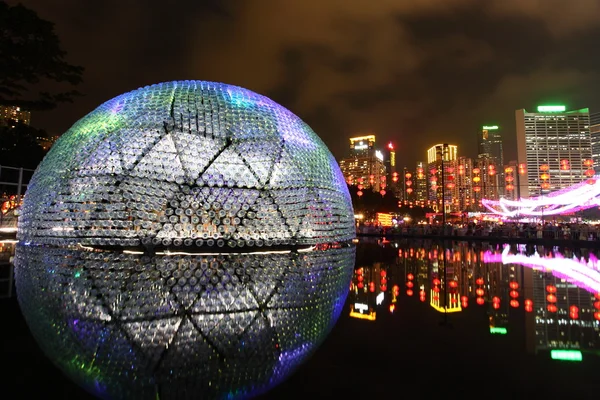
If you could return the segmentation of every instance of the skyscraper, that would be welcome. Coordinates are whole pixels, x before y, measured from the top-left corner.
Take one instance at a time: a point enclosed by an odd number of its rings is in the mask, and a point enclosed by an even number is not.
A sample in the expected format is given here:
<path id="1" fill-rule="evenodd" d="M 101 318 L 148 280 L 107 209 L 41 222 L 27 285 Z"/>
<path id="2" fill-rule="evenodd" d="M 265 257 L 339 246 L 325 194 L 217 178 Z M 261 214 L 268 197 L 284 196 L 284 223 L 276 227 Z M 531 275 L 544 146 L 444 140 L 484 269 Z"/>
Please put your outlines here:
<path id="1" fill-rule="evenodd" d="M 379 191 L 386 187 L 386 168 L 384 164 L 384 157 L 382 152 L 375 149 L 375 135 L 362 136 L 350 138 L 350 155 L 339 162 L 340 168 L 347 182 L 352 185 L 358 185 L 361 189 L 369 189 Z"/>
<path id="2" fill-rule="evenodd" d="M 502 136 L 500 132 L 500 128 L 496 125 L 487 125 L 482 127 L 479 137 L 478 136 L 479 151 L 478 155 L 487 154 L 490 159 L 494 161 L 495 165 L 500 166 L 504 165 L 503 145 Z"/>
<path id="3" fill-rule="evenodd" d="M 437 144 L 427 150 L 428 174 L 428 178 L 430 182 L 429 189 L 429 199 L 435 204 L 437 210 L 442 210 L 443 205 L 448 212 L 454 198 L 457 198 L 457 193 L 458 189 L 454 181 L 454 174 L 456 169 L 457 157 L 457 145 Z"/>
<path id="4" fill-rule="evenodd" d="M 526 163 L 526 180 L 523 184 L 520 191 L 521 197 L 535 196 L 568 187 L 585 179 L 584 172 L 586 168 L 583 163 L 592 158 L 589 109 L 585 108 L 577 110 L 567 111 L 565 106 L 537 106 L 537 112 L 529 112 L 523 109 L 516 110 L 516 125 L 518 158 L 517 163 Z"/>
<path id="5" fill-rule="evenodd" d="M 593 166 L 596 173 L 600 173 L 600 112 L 595 112 L 590 114 L 590 129 L 591 143 Z"/>

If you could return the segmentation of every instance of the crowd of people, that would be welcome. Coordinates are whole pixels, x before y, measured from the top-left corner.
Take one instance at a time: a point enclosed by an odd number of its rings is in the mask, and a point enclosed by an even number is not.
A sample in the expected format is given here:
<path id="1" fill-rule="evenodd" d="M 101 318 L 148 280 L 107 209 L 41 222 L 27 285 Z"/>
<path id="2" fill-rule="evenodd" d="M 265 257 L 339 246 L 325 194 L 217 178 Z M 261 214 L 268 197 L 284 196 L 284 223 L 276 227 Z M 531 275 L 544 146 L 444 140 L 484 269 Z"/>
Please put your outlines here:
<path id="1" fill-rule="evenodd" d="M 546 239 L 588 240 L 597 240 L 600 236 L 600 229 L 598 225 L 583 223 L 531 222 L 507 222 L 501 223 L 488 221 L 480 222 L 437 224 L 426 224 L 400 225 L 396 227 L 387 227 L 362 225 L 357 227 L 357 233 L 370 234 L 391 234 L 405 236 L 455 236 L 466 237 L 470 236 L 483 237 L 529 238 Z"/>

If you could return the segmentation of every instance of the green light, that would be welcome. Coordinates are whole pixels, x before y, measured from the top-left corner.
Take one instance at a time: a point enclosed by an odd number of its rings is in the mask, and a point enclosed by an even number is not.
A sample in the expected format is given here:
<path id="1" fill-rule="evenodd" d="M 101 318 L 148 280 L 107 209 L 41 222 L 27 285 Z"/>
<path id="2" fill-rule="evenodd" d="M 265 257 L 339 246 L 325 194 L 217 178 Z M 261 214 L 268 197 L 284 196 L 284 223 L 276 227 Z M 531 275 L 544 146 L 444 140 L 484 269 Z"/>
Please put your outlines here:
<path id="1" fill-rule="evenodd" d="M 500 334 L 504 335 L 507 334 L 507 329 L 503 327 L 490 327 L 490 333 L 493 334 Z"/>
<path id="2" fill-rule="evenodd" d="M 570 361 L 582 361 L 582 355 L 581 351 L 577 350 L 551 350 L 551 358 L 555 360 Z"/>
<path id="3" fill-rule="evenodd" d="M 562 105 L 549 105 L 545 106 L 538 106 L 537 109 L 538 112 L 563 112 L 566 110 L 566 106 Z"/>
<path id="4" fill-rule="evenodd" d="M 482 130 L 497 130 L 500 128 L 496 125 L 492 125 L 494 126 L 483 126 Z"/>

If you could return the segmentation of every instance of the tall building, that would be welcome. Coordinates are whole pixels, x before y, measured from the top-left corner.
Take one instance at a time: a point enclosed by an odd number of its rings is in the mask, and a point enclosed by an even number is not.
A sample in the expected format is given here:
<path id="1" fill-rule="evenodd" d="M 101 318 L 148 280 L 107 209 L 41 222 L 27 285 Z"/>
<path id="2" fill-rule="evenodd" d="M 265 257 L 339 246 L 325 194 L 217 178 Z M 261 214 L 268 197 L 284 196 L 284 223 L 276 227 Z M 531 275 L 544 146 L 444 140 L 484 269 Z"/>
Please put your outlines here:
<path id="1" fill-rule="evenodd" d="M 350 138 L 350 153 L 348 157 L 343 159 L 339 162 L 340 168 L 348 184 L 360 186 L 361 190 L 366 189 L 377 191 L 384 189 L 387 185 L 386 168 L 384 164 L 384 156 L 382 152 L 375 149 L 375 135 L 367 135 L 358 137 Z"/>
<path id="2" fill-rule="evenodd" d="M 29 111 L 26 111 L 17 106 L 0 106 L 0 126 L 9 126 L 14 127 L 18 122 L 29 126 L 31 116 Z"/>
<path id="3" fill-rule="evenodd" d="M 474 198 L 472 174 L 473 168 L 473 161 L 471 158 L 463 157 L 459 157 L 457 163 L 456 184 L 458 188 L 458 196 L 456 199 L 457 207 L 459 211 L 465 211 L 470 209 L 475 202 Z"/>
<path id="4" fill-rule="evenodd" d="M 600 112 L 595 112 L 590 114 L 590 129 L 591 143 L 593 166 L 596 173 L 600 173 Z"/>
<path id="5" fill-rule="evenodd" d="M 521 197 L 535 196 L 564 188 L 580 182 L 587 177 L 583 174 L 587 168 L 583 163 L 592 158 L 590 127 L 590 117 L 588 108 L 567 111 L 565 106 L 538 106 L 536 112 L 529 112 L 523 109 L 515 110 L 518 158 L 517 163 L 526 163 L 526 178 L 527 184 L 521 187 Z"/>
<path id="6" fill-rule="evenodd" d="M 400 182 L 401 178 L 397 171 L 396 160 L 396 155 L 395 148 L 392 142 L 389 142 L 386 147 L 384 154 L 384 164 L 386 168 L 386 180 L 388 189 L 391 190 L 395 197 L 400 198 L 401 194 Z"/>
<path id="7" fill-rule="evenodd" d="M 481 129 L 478 139 L 478 157 L 486 159 L 489 164 L 494 165 L 497 172 L 496 179 L 501 182 L 503 180 L 504 176 L 503 170 L 504 162 L 503 141 L 500 128 L 498 125 L 484 125 Z M 498 186 L 499 191 L 495 196 L 503 195 L 503 187 Z"/>
<path id="8" fill-rule="evenodd" d="M 453 210 L 453 199 L 457 197 L 458 189 L 454 180 L 457 164 L 457 145 L 437 144 L 427 150 L 428 178 L 430 182 L 429 189 L 429 200 L 435 205 L 434 209 L 441 211 L 443 206 L 447 212 Z"/>
<path id="9" fill-rule="evenodd" d="M 422 204 L 426 204 L 428 199 L 428 194 L 427 179 L 428 169 L 426 163 L 422 161 L 418 161 L 416 165 L 415 175 L 413 180 L 414 184 L 414 188 L 415 200 L 416 201 Z"/>
<path id="10" fill-rule="evenodd" d="M 367 135 L 363 136 L 355 137 L 349 139 L 350 141 L 350 156 L 359 157 L 367 157 L 374 156 L 375 152 L 375 142 L 376 140 L 375 135 Z"/>

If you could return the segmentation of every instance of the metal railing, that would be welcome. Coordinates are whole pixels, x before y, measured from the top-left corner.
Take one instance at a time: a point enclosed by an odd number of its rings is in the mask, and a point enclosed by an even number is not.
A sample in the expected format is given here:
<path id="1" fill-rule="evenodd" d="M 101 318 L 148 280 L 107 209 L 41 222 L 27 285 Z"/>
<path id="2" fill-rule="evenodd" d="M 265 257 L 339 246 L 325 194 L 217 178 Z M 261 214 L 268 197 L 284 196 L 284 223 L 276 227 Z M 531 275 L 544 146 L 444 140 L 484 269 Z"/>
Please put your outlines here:
<path id="1" fill-rule="evenodd" d="M 16 235 L 18 210 L 21 203 L 29 181 L 34 171 L 30 169 L 0 165 L 0 276 L 0 298 L 12 297 L 14 292 L 14 271 L 13 262 L 16 240 Z"/>

